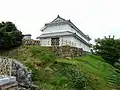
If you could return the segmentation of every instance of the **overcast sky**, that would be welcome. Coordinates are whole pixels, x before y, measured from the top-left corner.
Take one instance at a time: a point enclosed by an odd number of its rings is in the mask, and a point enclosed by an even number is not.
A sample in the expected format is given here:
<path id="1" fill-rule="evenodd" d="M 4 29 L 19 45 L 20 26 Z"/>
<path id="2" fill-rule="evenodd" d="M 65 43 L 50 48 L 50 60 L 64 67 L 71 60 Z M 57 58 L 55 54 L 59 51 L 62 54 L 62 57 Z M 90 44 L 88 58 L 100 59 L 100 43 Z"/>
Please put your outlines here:
<path id="1" fill-rule="evenodd" d="M 114 35 L 118 38 L 120 38 L 120 0 L 0 0 L 0 22 L 3 21 L 10 21 L 14 23 L 17 27 L 20 30 L 25 34 L 32 34 L 32 38 L 34 38 L 34 39 L 41 34 L 40 30 L 44 25 L 46 23 L 50 22 L 57 17 L 58 14 L 62 17 L 66 19 L 70 19 L 78 28 L 86 34 L 88 34 L 94 41 L 94 39 L 99 37 L 101 38 L 104 36 L 110 35 Z"/>

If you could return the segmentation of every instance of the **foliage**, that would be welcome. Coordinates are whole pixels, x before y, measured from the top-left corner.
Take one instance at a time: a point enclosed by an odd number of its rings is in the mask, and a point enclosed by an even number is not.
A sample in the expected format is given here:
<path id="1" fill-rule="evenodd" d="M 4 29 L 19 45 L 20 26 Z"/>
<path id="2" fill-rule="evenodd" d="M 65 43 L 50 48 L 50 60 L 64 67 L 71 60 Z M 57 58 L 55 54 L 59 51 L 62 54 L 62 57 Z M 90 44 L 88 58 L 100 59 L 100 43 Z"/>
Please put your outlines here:
<path id="1" fill-rule="evenodd" d="M 104 37 L 103 39 L 99 39 L 99 38 L 95 40 L 96 45 L 94 45 L 94 49 L 96 53 L 109 62 L 109 63 L 114 64 L 116 62 L 118 62 L 118 60 L 120 57 L 120 39 L 115 39 L 113 35 L 112 39 L 110 36 L 108 38 Z"/>
<path id="2" fill-rule="evenodd" d="M 21 45 L 22 44 L 22 40 L 23 36 L 22 37 L 22 32 L 17 29 L 15 25 L 11 22 L 3 22 L 1 23 L 0 24 L 0 49 L 6 49 Z"/>
<path id="3" fill-rule="evenodd" d="M 33 46 L 21 46 L 14 54 L 13 52 L 15 49 L 12 51 L 8 51 L 11 52 L 9 56 L 18 60 L 24 64 L 30 69 L 31 69 L 33 74 L 33 78 L 34 84 L 38 86 L 38 90 L 111 90 L 115 89 L 120 90 L 120 74 L 118 70 L 110 64 L 105 61 L 104 59 L 99 56 L 95 55 L 88 55 L 81 57 L 77 57 L 73 58 L 70 60 L 63 58 L 57 57 L 53 55 L 54 58 L 53 59 L 49 58 L 48 60 L 46 59 L 41 59 L 41 52 L 45 54 L 50 53 L 48 54 L 53 54 L 50 52 L 52 52 L 50 48 L 49 47 Z M 45 60 L 46 64 L 43 63 Z M 39 65 L 36 65 L 37 64 Z M 80 88 L 82 89 L 79 89 Z"/>
<path id="4" fill-rule="evenodd" d="M 86 75 L 82 72 L 79 71 L 81 70 L 74 65 L 66 63 L 59 62 L 55 64 L 54 63 L 54 68 L 51 69 L 56 70 L 54 71 L 58 73 L 56 74 L 60 76 L 64 77 L 62 76 L 67 77 L 61 80 L 64 80 L 64 82 L 62 82 L 62 84 L 66 84 L 65 83 L 66 80 L 66 83 L 69 87 L 74 88 L 80 90 L 78 89 L 83 90 L 88 87 L 86 86 L 88 85 L 86 85 L 88 81 L 87 80 Z"/>

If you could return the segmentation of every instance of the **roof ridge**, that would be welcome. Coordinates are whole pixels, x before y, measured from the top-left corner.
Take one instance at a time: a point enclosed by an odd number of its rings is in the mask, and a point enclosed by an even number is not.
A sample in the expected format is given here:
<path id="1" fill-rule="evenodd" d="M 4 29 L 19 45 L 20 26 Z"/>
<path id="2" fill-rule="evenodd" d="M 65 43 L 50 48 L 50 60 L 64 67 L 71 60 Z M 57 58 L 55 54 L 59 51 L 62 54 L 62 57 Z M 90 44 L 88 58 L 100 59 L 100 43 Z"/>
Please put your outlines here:
<path id="1" fill-rule="evenodd" d="M 64 20 L 62 21 L 67 21 L 67 20 L 63 18 L 59 15 L 50 23 L 56 22 L 54 21 L 58 19 L 58 18 Z"/>

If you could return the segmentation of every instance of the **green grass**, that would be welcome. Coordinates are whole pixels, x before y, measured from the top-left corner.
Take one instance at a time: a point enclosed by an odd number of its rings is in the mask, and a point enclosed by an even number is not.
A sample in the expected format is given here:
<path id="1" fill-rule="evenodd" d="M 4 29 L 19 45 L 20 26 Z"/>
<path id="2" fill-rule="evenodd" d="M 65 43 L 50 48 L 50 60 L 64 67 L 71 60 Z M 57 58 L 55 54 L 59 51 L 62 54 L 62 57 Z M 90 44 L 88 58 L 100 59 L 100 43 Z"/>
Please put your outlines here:
<path id="1" fill-rule="evenodd" d="M 109 64 L 104 60 L 101 57 L 93 55 L 88 55 L 80 57 L 77 57 L 73 58 L 70 60 L 64 58 L 56 57 L 52 52 L 50 48 L 43 47 L 37 46 L 23 46 L 25 47 L 21 47 L 17 50 L 8 51 L 10 52 L 9 57 L 14 58 L 18 60 L 23 63 L 32 70 L 33 74 L 33 78 L 34 82 L 38 87 L 39 89 L 37 90 L 85 90 L 85 86 L 87 89 L 88 90 L 110 90 L 118 88 L 117 90 L 120 90 L 120 77 L 120 73 L 116 72 L 116 68 Z"/>
<path id="2" fill-rule="evenodd" d="M 56 60 L 59 62 L 68 63 L 75 65 L 81 69 L 81 71 L 86 73 L 87 75 L 92 77 L 93 79 L 94 81 L 94 79 L 98 81 L 99 84 L 97 88 L 99 88 L 101 90 L 112 90 L 112 89 L 120 86 L 120 74 L 115 71 L 116 69 L 111 65 L 105 62 L 105 60 L 104 60 L 100 57 L 93 55 L 89 55 L 82 57 L 78 57 L 68 61 L 69 60 L 64 59 L 60 59 Z"/>

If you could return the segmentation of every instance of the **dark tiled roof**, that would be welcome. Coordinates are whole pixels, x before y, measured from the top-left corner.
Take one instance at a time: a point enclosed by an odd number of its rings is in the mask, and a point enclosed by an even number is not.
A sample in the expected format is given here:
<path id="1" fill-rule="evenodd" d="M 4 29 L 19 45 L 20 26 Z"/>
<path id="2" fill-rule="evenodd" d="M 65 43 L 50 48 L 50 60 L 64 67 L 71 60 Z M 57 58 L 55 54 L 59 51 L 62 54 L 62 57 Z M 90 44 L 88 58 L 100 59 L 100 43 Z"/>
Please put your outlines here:
<path id="1" fill-rule="evenodd" d="M 58 14 L 57 18 L 56 18 L 50 23 L 54 23 L 57 22 L 66 21 L 63 17 L 62 19 Z"/>
<path id="2" fill-rule="evenodd" d="M 25 34 L 22 36 L 33 36 L 30 34 Z"/>

